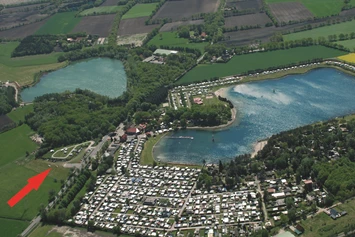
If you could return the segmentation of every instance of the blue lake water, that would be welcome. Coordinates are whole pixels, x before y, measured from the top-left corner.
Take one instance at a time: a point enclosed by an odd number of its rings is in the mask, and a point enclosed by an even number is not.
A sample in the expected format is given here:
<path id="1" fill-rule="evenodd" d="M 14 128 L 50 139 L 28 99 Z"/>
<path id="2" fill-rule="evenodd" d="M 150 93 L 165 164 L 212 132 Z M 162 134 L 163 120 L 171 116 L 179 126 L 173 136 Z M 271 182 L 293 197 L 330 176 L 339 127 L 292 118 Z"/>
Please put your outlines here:
<path id="1" fill-rule="evenodd" d="M 105 58 L 97 58 L 89 60 L 77 62 L 66 67 L 47 74 L 42 77 L 39 83 L 32 87 L 22 90 L 21 95 L 23 101 L 28 102 L 33 101 L 35 97 L 48 93 L 57 93 L 67 91 L 73 91 L 77 88 L 83 89 L 87 89 L 102 95 L 108 96 L 112 98 L 120 96 L 126 89 L 126 76 L 123 65 L 121 61 Z"/>
<path id="2" fill-rule="evenodd" d="M 193 136 L 195 139 L 174 139 L 164 138 L 155 146 L 154 155 L 156 159 L 170 162 L 202 164 L 202 160 L 215 163 L 219 160 L 227 160 L 241 154 L 253 152 L 253 144 L 259 140 L 267 138 L 274 134 L 319 121 L 323 121 L 355 112 L 355 78 L 334 69 L 327 68 L 312 71 L 306 74 L 288 76 L 281 79 L 249 83 L 230 87 L 226 95 L 234 104 L 237 110 L 237 118 L 232 126 L 224 130 L 218 131 L 184 130 L 174 132 L 171 136 Z M 215 142 L 211 142 L 213 135 Z"/>

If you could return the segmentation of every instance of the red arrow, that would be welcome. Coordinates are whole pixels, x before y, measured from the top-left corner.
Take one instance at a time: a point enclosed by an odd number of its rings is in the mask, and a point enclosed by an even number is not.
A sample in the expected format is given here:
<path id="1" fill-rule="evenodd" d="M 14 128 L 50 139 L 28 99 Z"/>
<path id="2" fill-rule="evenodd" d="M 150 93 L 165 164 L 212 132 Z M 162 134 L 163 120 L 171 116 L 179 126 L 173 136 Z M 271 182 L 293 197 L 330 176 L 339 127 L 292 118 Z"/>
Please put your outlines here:
<path id="1" fill-rule="evenodd" d="M 52 169 L 47 169 L 47 170 L 43 172 L 28 179 L 28 184 L 16 194 L 7 202 L 10 207 L 13 207 L 31 191 L 34 189 L 37 191 L 44 180 L 50 171 Z"/>

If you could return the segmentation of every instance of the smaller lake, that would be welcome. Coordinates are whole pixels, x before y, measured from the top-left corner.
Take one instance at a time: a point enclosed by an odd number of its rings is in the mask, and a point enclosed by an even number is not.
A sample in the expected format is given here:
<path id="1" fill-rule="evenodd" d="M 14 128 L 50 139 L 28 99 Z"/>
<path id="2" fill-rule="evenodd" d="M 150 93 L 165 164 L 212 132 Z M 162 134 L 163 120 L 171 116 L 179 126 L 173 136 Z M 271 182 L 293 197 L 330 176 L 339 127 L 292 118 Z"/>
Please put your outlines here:
<path id="1" fill-rule="evenodd" d="M 123 65 L 121 61 L 107 58 L 97 58 L 91 60 L 76 62 L 78 63 L 71 64 L 66 67 L 47 74 L 42 77 L 39 83 L 32 87 L 24 89 L 21 93 L 22 100 L 25 102 L 30 102 L 34 100 L 34 98 L 48 93 L 58 93 L 66 91 L 73 91 L 78 88 L 83 89 L 87 89 L 96 93 L 113 98 L 120 96 L 126 89 L 127 80 Z"/>

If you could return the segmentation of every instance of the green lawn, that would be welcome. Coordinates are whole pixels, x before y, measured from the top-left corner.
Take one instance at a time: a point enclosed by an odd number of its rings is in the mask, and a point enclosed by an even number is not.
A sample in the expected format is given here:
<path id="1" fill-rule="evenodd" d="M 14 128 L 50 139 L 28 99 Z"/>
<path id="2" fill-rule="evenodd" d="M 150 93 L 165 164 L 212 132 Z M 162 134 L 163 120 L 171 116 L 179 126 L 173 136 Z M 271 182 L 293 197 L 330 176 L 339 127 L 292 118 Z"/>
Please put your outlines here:
<path id="1" fill-rule="evenodd" d="M 34 132 L 26 125 L 22 125 L 18 127 L 6 132 L 0 134 L 0 148 L 1 154 L 0 163 L 0 167 L 17 159 L 26 156 L 26 151 L 30 152 L 36 149 L 37 145 L 28 137 Z"/>
<path id="2" fill-rule="evenodd" d="M 337 234 L 342 232 L 349 224 L 354 224 L 355 212 L 355 200 L 351 200 L 335 208 L 338 211 L 345 211 L 349 214 L 336 220 L 331 219 L 329 216 L 324 213 L 319 214 L 312 218 L 301 222 L 301 226 L 305 227 L 305 233 L 301 236 L 308 237 L 312 237 L 325 236 L 323 237 L 337 236 Z"/>
<path id="3" fill-rule="evenodd" d="M 342 0 L 266 0 L 267 3 L 291 2 L 301 2 L 310 12 L 319 17 L 328 16 L 340 13 L 342 8 L 344 5 L 344 1 Z M 355 5 L 355 1 L 351 0 L 350 4 L 354 6 Z"/>
<path id="4" fill-rule="evenodd" d="M 155 137 L 151 137 L 145 142 L 143 151 L 142 152 L 140 160 L 140 164 L 143 165 L 152 165 L 154 161 L 153 153 L 153 148 L 156 143 L 164 136 L 164 134 L 160 134 Z"/>
<path id="5" fill-rule="evenodd" d="M 127 13 L 123 15 L 122 19 L 125 19 L 143 17 L 150 16 L 152 12 L 156 7 L 156 5 L 159 3 L 148 3 L 146 4 L 137 4 L 130 9 Z"/>
<path id="6" fill-rule="evenodd" d="M 157 35 L 152 39 L 148 42 L 148 45 L 165 46 L 169 46 L 182 47 L 199 49 L 202 52 L 204 52 L 204 48 L 208 45 L 208 42 L 198 43 L 189 43 L 188 39 L 178 37 L 177 33 L 175 32 L 162 32 Z"/>
<path id="7" fill-rule="evenodd" d="M 99 15 L 105 13 L 103 14 L 111 13 L 115 13 L 122 9 L 124 7 L 122 6 L 102 6 L 100 7 L 96 7 L 84 10 L 85 11 L 80 12 L 79 16 L 95 15 Z"/>
<path id="8" fill-rule="evenodd" d="M 20 121 L 25 121 L 25 115 L 29 114 L 27 113 L 33 112 L 33 104 L 29 104 L 31 105 L 22 106 L 24 107 L 19 107 L 15 110 L 14 110 L 7 114 L 8 117 L 12 120 L 17 123 Z"/>
<path id="9" fill-rule="evenodd" d="M 177 84 L 197 82 L 216 77 L 220 77 L 239 74 L 249 71 L 249 70 L 264 69 L 281 65 L 285 65 L 316 58 L 331 58 L 346 54 L 345 52 L 321 46 L 313 46 L 309 47 L 304 47 L 294 48 L 286 50 L 282 50 L 240 55 L 233 57 L 228 63 L 210 64 L 205 64 L 199 65 L 194 68 L 177 81 Z"/>
<path id="10" fill-rule="evenodd" d="M 81 18 L 79 17 L 75 17 L 76 12 L 65 12 L 61 13 L 58 13 L 52 16 L 36 33 L 37 35 L 44 34 L 65 34 L 71 32 L 78 23 L 80 22 Z"/>
<path id="11" fill-rule="evenodd" d="M 318 37 L 322 36 L 326 38 L 326 40 L 328 40 L 328 36 L 336 34 L 337 36 L 342 33 L 348 33 L 355 32 L 355 21 L 349 21 L 351 22 L 346 22 L 332 25 L 323 27 L 316 28 L 311 30 L 294 33 L 286 35 L 284 35 L 284 40 L 289 41 L 289 40 L 293 40 L 307 38 L 311 38 L 318 39 Z"/>
<path id="12" fill-rule="evenodd" d="M 7 42 L 9 43 L 0 44 L 0 81 L 17 81 L 21 85 L 27 85 L 32 83 L 35 75 L 41 71 L 53 70 L 64 66 L 66 63 L 57 63 L 57 58 L 63 53 L 54 53 L 42 55 L 29 56 L 21 57 L 11 58 L 11 54 L 14 49 L 19 45 L 19 42 Z"/>
<path id="13" fill-rule="evenodd" d="M 30 223 L 26 221 L 12 220 L 0 218 L 0 228 L 1 232 L 4 236 L 11 237 L 17 237 L 29 224 Z"/>

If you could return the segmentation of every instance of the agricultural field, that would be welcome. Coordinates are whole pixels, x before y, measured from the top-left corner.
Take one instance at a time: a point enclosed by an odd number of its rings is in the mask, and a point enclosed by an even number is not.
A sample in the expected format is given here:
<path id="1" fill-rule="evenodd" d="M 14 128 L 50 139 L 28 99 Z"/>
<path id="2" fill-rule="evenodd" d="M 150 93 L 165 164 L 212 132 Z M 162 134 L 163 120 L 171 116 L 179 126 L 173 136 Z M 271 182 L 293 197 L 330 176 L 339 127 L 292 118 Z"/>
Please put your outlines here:
<path id="1" fill-rule="evenodd" d="M 9 28 L 18 26 L 21 24 L 27 24 L 38 21 L 45 18 L 49 16 L 48 14 L 42 14 L 41 15 L 40 10 L 28 10 L 30 11 L 14 12 L 10 12 L 10 11 L 0 14 L 0 29 L 5 29 L 5 28 L 9 29 Z"/>
<path id="2" fill-rule="evenodd" d="M 355 39 L 351 39 L 349 40 L 339 41 L 335 42 L 340 45 L 342 45 L 347 48 L 351 50 L 353 52 L 355 52 Z"/>
<path id="3" fill-rule="evenodd" d="M 2 233 L 6 234 L 6 236 L 11 237 L 17 237 L 22 231 L 26 229 L 29 224 L 29 222 L 28 221 L 12 220 L 8 219 L 0 218 L 0 228 Z"/>
<path id="4" fill-rule="evenodd" d="M 0 0 L 0 4 L 4 5 L 13 4 L 28 3 L 36 0 Z"/>
<path id="5" fill-rule="evenodd" d="M 264 13 L 257 13 L 255 14 L 251 14 L 238 16 L 226 17 L 225 20 L 225 27 L 231 28 L 232 27 L 239 26 L 237 27 L 246 26 L 252 26 L 259 25 L 262 27 L 264 27 L 266 23 L 272 22 L 268 16 Z"/>
<path id="6" fill-rule="evenodd" d="M 346 201 L 344 203 L 334 208 L 339 212 L 345 211 L 349 214 L 335 220 L 334 220 L 329 216 L 324 213 L 319 214 L 310 219 L 304 220 L 300 223 L 303 228 L 304 226 L 305 232 L 301 235 L 307 237 L 311 237 L 326 236 L 324 237 L 333 236 L 337 236 L 337 234 L 343 232 L 350 224 L 354 224 L 355 212 L 355 199 Z"/>
<path id="7" fill-rule="evenodd" d="M 7 114 L 8 117 L 13 121 L 17 123 L 20 121 L 24 121 L 25 119 L 25 115 L 31 112 L 33 112 L 33 104 L 28 105 L 19 107 L 15 110 L 14 110 Z"/>
<path id="8" fill-rule="evenodd" d="M 108 0 L 104 1 L 104 3 L 99 6 L 117 6 L 119 1 L 120 0 Z"/>
<path id="9" fill-rule="evenodd" d="M 346 34 L 347 33 L 355 32 L 355 21 L 349 21 L 347 22 L 341 23 L 333 25 L 316 28 L 311 30 L 305 31 L 289 34 L 284 36 L 284 40 L 294 40 L 306 38 L 312 38 L 317 39 L 321 36 L 326 38 L 327 39 L 329 35 L 334 35 L 334 34 L 338 35 L 342 33 Z"/>
<path id="10" fill-rule="evenodd" d="M 76 25 L 80 22 L 81 18 L 79 17 L 75 17 L 76 12 L 64 12 L 62 13 L 58 13 L 49 18 L 46 22 L 36 33 L 37 35 L 44 34 L 66 34 L 72 31 Z"/>
<path id="11" fill-rule="evenodd" d="M 204 24 L 204 20 L 191 20 L 189 21 L 179 21 L 175 22 L 167 23 L 162 26 L 159 31 L 162 32 L 166 32 L 173 31 L 177 30 L 178 27 L 188 25 L 200 25 Z"/>
<path id="12" fill-rule="evenodd" d="M 149 18 L 147 17 L 140 17 L 138 18 L 134 18 L 121 20 L 120 23 L 118 31 L 118 36 L 123 36 L 139 34 L 145 33 L 149 33 L 155 28 L 160 26 L 158 25 L 145 25 L 145 21 Z"/>
<path id="13" fill-rule="evenodd" d="M 111 13 L 115 13 L 122 9 L 124 7 L 122 6 L 99 6 L 101 7 L 96 7 L 88 9 L 85 10 L 79 13 L 80 16 L 97 15 Z"/>
<path id="14" fill-rule="evenodd" d="M 125 19 L 135 18 L 142 17 L 150 16 L 152 12 L 156 7 L 159 4 L 157 3 L 148 3 L 146 4 L 137 4 L 130 9 L 127 13 L 123 15 L 122 19 L 124 20 Z"/>
<path id="15" fill-rule="evenodd" d="M 306 19 L 313 18 L 313 15 L 302 3 L 298 2 L 284 2 L 280 3 L 274 3 L 269 5 L 271 12 L 279 23 L 283 22 L 287 23 L 290 21 L 297 21 Z"/>
<path id="16" fill-rule="evenodd" d="M 110 15 L 106 15 L 92 16 L 82 17 L 81 21 L 79 22 L 71 32 L 71 33 L 86 32 L 87 34 L 98 35 L 101 37 L 106 37 L 109 35 L 115 16 L 115 14 L 108 14 Z"/>
<path id="17" fill-rule="evenodd" d="M 344 0 L 266 0 L 267 3 L 272 4 L 270 3 L 291 2 L 299 2 L 303 4 L 312 14 L 318 17 L 321 17 L 328 16 L 340 13 L 342 8 L 344 4 Z M 355 1 L 351 0 L 350 5 L 355 5 Z"/>
<path id="18" fill-rule="evenodd" d="M 46 23 L 47 19 L 45 20 L 30 24 L 19 27 L 18 27 L 3 31 L 0 31 L 0 38 L 9 39 L 15 39 L 24 38 L 35 33 L 36 32 Z"/>
<path id="19" fill-rule="evenodd" d="M 188 39 L 178 37 L 177 33 L 175 32 L 162 32 L 157 35 L 152 39 L 148 42 L 148 45 L 165 46 L 171 46 L 182 47 L 199 49 L 202 53 L 204 51 L 204 47 L 208 45 L 208 43 L 207 42 L 199 43 L 189 43 Z"/>
<path id="20" fill-rule="evenodd" d="M 216 77 L 222 77 L 244 73 L 250 70 L 263 69 L 284 65 L 317 58 L 328 58 L 337 57 L 344 54 L 345 52 L 321 46 L 313 46 L 309 47 L 304 47 L 294 48 L 286 50 L 281 50 L 249 54 L 234 56 L 228 63 L 210 64 L 203 64 L 197 66 L 187 73 L 176 83 L 179 84 L 197 82 Z"/>
<path id="21" fill-rule="evenodd" d="M 21 85 L 28 85 L 34 82 L 34 76 L 41 71 L 53 70 L 64 66 L 66 63 L 57 63 L 57 59 L 61 53 L 55 53 L 44 55 L 28 56 L 15 58 L 11 58 L 11 54 L 14 49 L 19 45 L 19 42 L 7 42 L 9 43 L 0 44 L 0 81 L 17 81 Z"/>
<path id="22" fill-rule="evenodd" d="M 351 53 L 343 56 L 338 57 L 339 59 L 350 63 L 355 63 L 355 53 Z"/>
<path id="23" fill-rule="evenodd" d="M 234 8 L 238 10 L 254 9 L 258 9 L 262 7 L 262 1 L 260 0 L 227 0 L 226 7 L 229 7 Z"/>
<path id="24" fill-rule="evenodd" d="M 183 0 L 179 1 L 167 1 L 157 12 L 152 19 L 160 19 L 169 18 L 174 21 L 185 20 L 190 19 L 194 14 L 203 13 L 208 13 L 215 12 L 218 8 L 220 1 L 218 0 Z"/>

